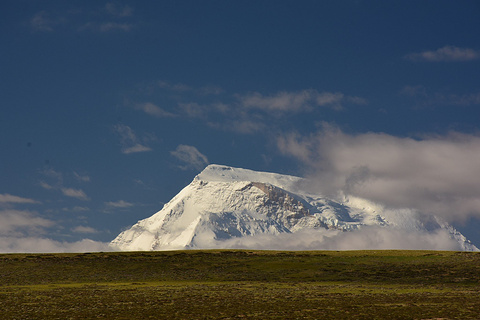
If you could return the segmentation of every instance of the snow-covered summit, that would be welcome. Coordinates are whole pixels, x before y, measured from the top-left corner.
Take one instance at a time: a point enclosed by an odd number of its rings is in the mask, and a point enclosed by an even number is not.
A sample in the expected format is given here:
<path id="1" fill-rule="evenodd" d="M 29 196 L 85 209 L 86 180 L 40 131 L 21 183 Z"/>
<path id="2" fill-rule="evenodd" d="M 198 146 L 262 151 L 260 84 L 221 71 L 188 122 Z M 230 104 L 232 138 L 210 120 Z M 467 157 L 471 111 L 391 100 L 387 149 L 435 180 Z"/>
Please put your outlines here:
<path id="1" fill-rule="evenodd" d="M 259 172 L 251 170 L 222 165 L 212 164 L 208 166 L 199 174 L 194 178 L 203 181 L 231 182 L 240 181 L 245 181 L 267 183 L 291 191 L 296 190 L 304 179 L 298 177 L 266 172 Z"/>
<path id="2" fill-rule="evenodd" d="M 306 179 L 287 175 L 255 171 L 219 165 L 209 165 L 157 213 L 148 218 L 138 221 L 134 226 L 118 235 L 111 243 L 112 248 L 123 250 L 163 250 L 193 248 L 241 248 L 264 249 L 418 249 L 479 250 L 454 228 L 437 218 L 424 216 L 412 209 L 390 210 L 366 200 L 353 198 L 337 201 L 315 193 L 301 191 Z"/>

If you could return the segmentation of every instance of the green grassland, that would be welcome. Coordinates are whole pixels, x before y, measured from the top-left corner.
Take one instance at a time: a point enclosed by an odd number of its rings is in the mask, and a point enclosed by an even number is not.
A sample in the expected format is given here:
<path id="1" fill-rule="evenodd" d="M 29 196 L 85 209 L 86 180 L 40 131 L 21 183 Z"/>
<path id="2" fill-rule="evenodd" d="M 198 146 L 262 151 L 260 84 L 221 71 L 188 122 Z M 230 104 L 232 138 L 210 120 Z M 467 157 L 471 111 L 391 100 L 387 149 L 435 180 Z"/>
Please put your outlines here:
<path id="1" fill-rule="evenodd" d="M 480 319 L 480 253 L 425 251 L 328 251 L 294 252 L 234 250 L 199 250 L 161 252 L 120 252 L 73 254 L 0 254 L 0 319 L 210 319 L 416 319 Z"/>

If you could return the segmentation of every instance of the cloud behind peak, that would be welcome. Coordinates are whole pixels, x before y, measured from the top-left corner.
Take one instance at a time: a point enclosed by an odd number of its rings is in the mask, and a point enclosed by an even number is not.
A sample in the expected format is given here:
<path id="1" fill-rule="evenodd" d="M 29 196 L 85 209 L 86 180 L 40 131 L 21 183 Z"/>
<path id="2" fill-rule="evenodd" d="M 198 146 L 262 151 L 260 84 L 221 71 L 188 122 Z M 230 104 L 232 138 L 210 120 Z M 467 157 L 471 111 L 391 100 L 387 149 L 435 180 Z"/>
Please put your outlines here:
<path id="1" fill-rule="evenodd" d="M 480 217 L 480 197 L 478 193 L 480 186 L 476 173 L 480 171 L 480 136 L 463 134 L 453 132 L 443 136 L 425 137 L 421 139 L 414 139 L 406 137 L 398 137 L 381 133 L 347 134 L 338 129 L 326 126 L 323 130 L 307 136 L 291 133 L 278 138 L 278 144 L 280 151 L 297 159 L 306 167 L 306 172 L 320 182 L 317 187 L 323 192 L 333 194 L 339 190 L 347 194 L 367 199 L 395 208 L 412 208 L 425 213 L 440 215 L 451 221 L 463 221 L 473 216 Z"/>

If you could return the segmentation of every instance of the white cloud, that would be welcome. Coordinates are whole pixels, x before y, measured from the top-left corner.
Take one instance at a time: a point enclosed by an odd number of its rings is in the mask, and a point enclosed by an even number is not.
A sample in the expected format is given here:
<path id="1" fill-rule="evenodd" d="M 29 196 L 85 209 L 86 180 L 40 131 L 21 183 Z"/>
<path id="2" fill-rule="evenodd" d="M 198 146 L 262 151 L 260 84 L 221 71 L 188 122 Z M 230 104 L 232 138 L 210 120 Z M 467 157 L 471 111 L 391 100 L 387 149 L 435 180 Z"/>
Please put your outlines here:
<path id="1" fill-rule="evenodd" d="M 468 61 L 475 60 L 480 58 L 480 51 L 469 48 L 461 48 L 453 46 L 446 46 L 433 51 L 424 51 L 424 52 L 408 54 L 406 58 L 410 60 L 417 61 L 442 62 L 443 61 Z"/>
<path id="2" fill-rule="evenodd" d="M 174 117 L 175 115 L 174 114 L 167 111 L 150 102 L 149 102 L 141 104 L 137 104 L 135 108 L 139 110 L 141 110 L 150 115 L 160 118 L 170 117 Z"/>
<path id="3" fill-rule="evenodd" d="M 172 156 L 173 156 L 183 162 L 186 165 L 179 166 L 182 170 L 186 170 L 191 169 L 200 170 L 204 168 L 205 166 L 209 164 L 207 157 L 200 152 L 195 147 L 186 145 L 179 145 L 175 150 L 170 152 Z"/>
<path id="4" fill-rule="evenodd" d="M 122 124 L 114 125 L 114 131 L 119 135 L 122 148 L 122 153 L 126 154 L 142 152 L 151 151 L 152 149 L 144 144 L 136 135 L 132 129 L 128 126 Z M 148 139 L 143 139 L 146 140 Z"/>
<path id="5" fill-rule="evenodd" d="M 26 233 L 33 234 L 39 234 L 44 232 L 44 229 L 52 226 L 55 224 L 53 221 L 39 217 L 37 213 L 32 211 L 20 210 L 7 209 L 3 210 L 0 210 L 0 235 L 5 236 L 16 236 L 20 234 Z"/>
<path id="6" fill-rule="evenodd" d="M 5 209 L 0 211 L 0 252 L 4 253 L 25 252 L 75 252 L 110 251 L 108 244 L 87 239 L 75 242 L 64 242 L 51 239 L 45 237 L 50 228 L 57 226 L 57 222 L 41 217 L 37 212 L 24 210 Z M 98 233 L 92 228 L 80 226 L 73 229 L 72 231 L 78 233 Z"/>
<path id="7" fill-rule="evenodd" d="M 480 136 L 453 133 L 443 136 L 426 137 L 419 140 L 408 138 L 402 138 L 380 133 L 370 133 L 355 135 L 346 134 L 338 129 L 326 125 L 323 130 L 309 136 L 302 136 L 293 133 L 278 138 L 278 147 L 283 153 L 293 156 L 305 165 L 308 176 L 313 177 L 322 192 L 331 195 L 340 190 L 347 194 L 364 198 L 395 208 L 413 208 L 425 213 L 440 215 L 450 221 L 461 221 L 473 216 L 480 217 L 480 181 L 478 177 L 480 158 Z"/>
<path id="8" fill-rule="evenodd" d="M 32 199 L 26 198 L 21 197 L 8 194 L 0 194 L 0 204 L 6 204 L 10 203 L 21 204 L 32 204 L 41 203 L 37 201 Z"/>
<path id="9" fill-rule="evenodd" d="M 61 188 L 61 192 L 66 196 L 76 198 L 81 200 L 88 201 L 89 199 L 89 198 L 85 193 L 84 191 L 80 189 L 68 188 Z"/>
<path id="10" fill-rule="evenodd" d="M 120 201 L 110 202 L 105 202 L 105 205 L 109 207 L 116 208 L 126 208 L 134 206 L 134 204 L 129 202 L 127 202 L 123 200 L 118 200 Z"/>

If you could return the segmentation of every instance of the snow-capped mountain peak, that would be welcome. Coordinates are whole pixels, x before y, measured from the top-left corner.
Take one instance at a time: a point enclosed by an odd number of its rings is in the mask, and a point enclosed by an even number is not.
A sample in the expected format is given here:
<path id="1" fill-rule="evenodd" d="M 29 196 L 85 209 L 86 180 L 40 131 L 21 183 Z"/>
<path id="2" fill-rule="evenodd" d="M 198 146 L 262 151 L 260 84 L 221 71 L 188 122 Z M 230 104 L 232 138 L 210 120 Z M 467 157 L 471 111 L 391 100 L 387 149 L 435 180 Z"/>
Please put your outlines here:
<path id="1" fill-rule="evenodd" d="M 394 249 L 434 249 L 457 250 L 478 250 L 467 239 L 452 227 L 435 217 L 426 217 L 413 210 L 406 209 L 396 210 L 386 209 L 367 200 L 350 197 L 341 202 L 326 198 L 320 194 L 302 191 L 305 179 L 293 176 L 256 171 L 219 165 L 209 165 L 169 202 L 161 210 L 150 217 L 139 221 L 134 226 L 118 235 L 111 243 L 112 248 L 123 250 L 161 250 L 195 248 L 227 248 L 232 247 L 266 249 L 371 249 L 375 248 Z"/>

